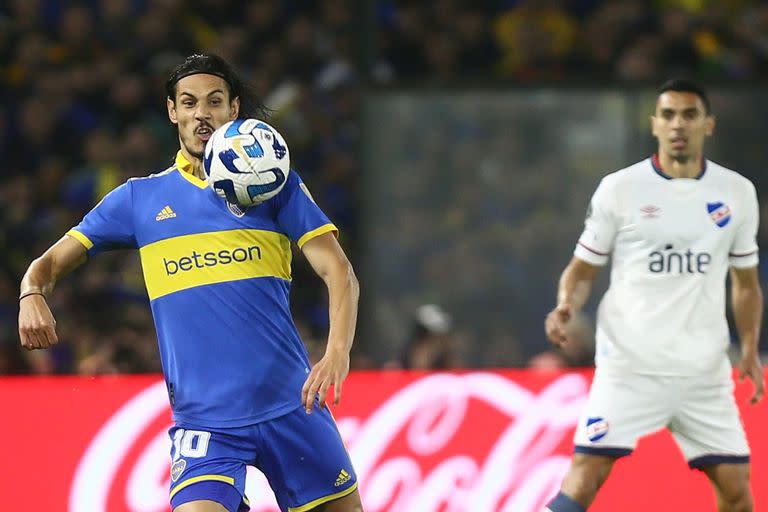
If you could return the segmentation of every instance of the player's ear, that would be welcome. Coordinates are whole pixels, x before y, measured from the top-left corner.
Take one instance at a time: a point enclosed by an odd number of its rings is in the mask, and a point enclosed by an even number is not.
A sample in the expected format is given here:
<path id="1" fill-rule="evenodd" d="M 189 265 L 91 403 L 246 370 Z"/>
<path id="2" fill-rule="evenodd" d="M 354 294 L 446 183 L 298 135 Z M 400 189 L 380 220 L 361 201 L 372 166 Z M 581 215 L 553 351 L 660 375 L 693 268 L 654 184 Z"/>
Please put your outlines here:
<path id="1" fill-rule="evenodd" d="M 175 106 L 175 102 L 169 97 L 167 97 L 167 104 L 168 116 L 170 120 L 173 124 L 178 124 L 177 114 Z"/>
<path id="2" fill-rule="evenodd" d="M 712 115 L 708 115 L 706 119 L 705 132 L 707 136 L 711 136 L 713 134 L 716 124 L 716 120 L 714 116 Z"/>
<path id="3" fill-rule="evenodd" d="M 234 120 L 238 118 L 239 114 L 240 104 L 240 97 L 238 96 L 233 99 L 230 103 L 230 120 Z"/>
<path id="4" fill-rule="evenodd" d="M 656 119 L 655 115 L 651 115 L 649 118 L 651 127 L 652 133 L 654 136 L 658 137 L 657 131 L 656 128 Z"/>

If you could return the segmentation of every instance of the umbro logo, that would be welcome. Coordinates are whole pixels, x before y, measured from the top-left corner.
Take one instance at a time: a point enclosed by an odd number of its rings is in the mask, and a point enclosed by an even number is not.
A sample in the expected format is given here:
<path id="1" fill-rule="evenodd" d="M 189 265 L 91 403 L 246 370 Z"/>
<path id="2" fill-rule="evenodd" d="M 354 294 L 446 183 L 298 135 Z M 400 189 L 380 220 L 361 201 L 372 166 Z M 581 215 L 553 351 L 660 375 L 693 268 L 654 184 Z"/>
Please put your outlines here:
<path id="1" fill-rule="evenodd" d="M 172 210 L 170 206 L 166 206 L 157 214 L 156 219 L 156 221 L 166 220 L 167 219 L 176 217 L 176 213 Z"/>
<path id="2" fill-rule="evenodd" d="M 351 476 L 346 470 L 342 469 L 339 474 L 334 485 L 337 487 L 342 485 L 349 481 L 351 478 Z"/>
<path id="3" fill-rule="evenodd" d="M 654 205 L 648 205 L 640 208 L 641 216 L 644 218 L 655 218 L 659 217 L 661 208 Z"/>

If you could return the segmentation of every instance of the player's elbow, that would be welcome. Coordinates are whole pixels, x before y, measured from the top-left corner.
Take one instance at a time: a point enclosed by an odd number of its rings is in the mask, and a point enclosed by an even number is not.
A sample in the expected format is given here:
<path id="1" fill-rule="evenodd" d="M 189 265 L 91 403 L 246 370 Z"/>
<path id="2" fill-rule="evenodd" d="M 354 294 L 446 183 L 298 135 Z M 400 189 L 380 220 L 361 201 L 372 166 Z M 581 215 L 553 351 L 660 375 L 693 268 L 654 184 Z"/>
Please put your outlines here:
<path id="1" fill-rule="evenodd" d="M 53 263 L 53 257 L 47 252 L 32 261 L 29 266 L 24 276 L 24 281 L 31 281 L 36 283 L 40 281 L 42 276 L 50 274 Z"/>
<path id="2" fill-rule="evenodd" d="M 339 292 L 347 296 L 356 303 L 359 299 L 360 287 L 358 279 L 351 264 L 346 257 L 335 259 L 327 264 L 317 268 L 318 274 L 325 282 L 331 293 Z"/>
<path id="3" fill-rule="evenodd" d="M 350 292 L 352 298 L 356 303 L 359 299 L 360 293 L 360 284 L 358 279 L 350 262 L 348 260 L 344 266 L 343 272 L 344 278 L 346 285 Z"/>
<path id="4" fill-rule="evenodd" d="M 734 281 L 731 290 L 732 299 L 734 303 L 744 303 L 759 306 L 762 311 L 763 294 L 759 282 L 751 282 L 739 283 Z"/>

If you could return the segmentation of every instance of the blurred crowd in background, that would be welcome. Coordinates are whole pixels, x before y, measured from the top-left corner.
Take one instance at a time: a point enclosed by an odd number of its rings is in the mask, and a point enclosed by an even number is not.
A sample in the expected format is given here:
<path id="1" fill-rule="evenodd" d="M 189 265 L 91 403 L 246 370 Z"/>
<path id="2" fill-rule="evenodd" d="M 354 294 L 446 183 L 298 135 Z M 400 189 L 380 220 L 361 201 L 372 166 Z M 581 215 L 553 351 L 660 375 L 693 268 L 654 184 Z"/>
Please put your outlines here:
<path id="1" fill-rule="evenodd" d="M 102 255 L 61 282 L 49 302 L 58 321 L 59 345 L 48 351 L 24 352 L 19 349 L 16 328 L 18 285 L 27 264 L 71 227 L 110 190 L 128 178 L 158 172 L 170 166 L 178 145 L 174 129 L 167 119 L 163 86 L 169 70 L 187 55 L 201 51 L 217 53 L 235 65 L 272 111 L 271 121 L 290 143 L 292 162 L 323 209 L 341 229 L 341 241 L 361 275 L 373 275 L 362 255 L 370 237 L 386 238 L 388 233 L 365 226 L 363 99 L 368 92 L 400 87 L 498 85 L 654 84 L 673 74 L 685 73 L 715 82 L 755 84 L 768 78 L 768 2 L 675 0 L 516 0 L 499 1 L 333 0 L 10 0 L 0 5 L 0 248 L 0 373 L 68 373 L 91 374 L 160 371 L 159 360 L 138 257 L 134 250 Z M 423 297 L 385 318 L 397 327 L 385 347 L 359 339 L 353 352 L 353 367 L 434 368 L 513 365 L 554 366 L 589 364 L 590 320 L 584 320 L 584 353 L 570 354 L 548 352 L 542 335 L 524 350 L 514 333 L 499 331 L 495 345 L 478 349 L 483 337 L 472 333 L 473 325 L 457 325 L 461 311 L 452 311 L 448 297 Z M 294 259 L 293 304 L 296 322 L 313 358 L 322 354 L 328 322 L 325 287 L 297 252 Z M 360 325 L 375 323 L 365 315 L 376 308 L 363 309 Z M 497 146 L 505 145 L 504 126 L 499 124 Z M 402 222 L 418 223 L 418 208 Z M 482 197 L 468 197 L 468 204 L 485 202 Z M 530 188 L 558 186 L 536 181 Z M 423 264 L 425 274 L 442 267 Z M 497 319 L 508 305 L 498 302 Z M 528 319 L 540 328 L 544 317 Z M 548 274 L 550 288 L 558 276 Z M 517 203 L 518 213 L 529 207 Z"/>
<path id="2" fill-rule="evenodd" d="M 515 81 L 577 81 L 588 84 L 597 79 L 628 81 L 654 81 L 670 73 L 688 72 L 720 80 L 765 78 L 768 55 L 768 6 L 765 2 L 742 0 L 510 0 L 463 2 L 455 0 L 417 1 L 377 1 L 377 42 L 373 79 L 410 79 L 433 84 L 458 79 L 511 79 Z"/>

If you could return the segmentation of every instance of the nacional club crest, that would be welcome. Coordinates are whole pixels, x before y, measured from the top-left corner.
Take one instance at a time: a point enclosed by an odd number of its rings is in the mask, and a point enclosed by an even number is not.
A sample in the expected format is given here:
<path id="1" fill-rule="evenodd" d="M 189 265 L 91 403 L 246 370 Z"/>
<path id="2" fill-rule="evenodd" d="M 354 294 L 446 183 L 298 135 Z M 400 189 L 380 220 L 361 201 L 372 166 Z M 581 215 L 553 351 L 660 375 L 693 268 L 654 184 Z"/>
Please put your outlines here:
<path id="1" fill-rule="evenodd" d="M 588 438 L 592 443 L 600 440 L 608 433 L 609 425 L 605 419 L 601 417 L 588 417 L 586 424 L 586 433 Z"/>
<path id="2" fill-rule="evenodd" d="M 716 225 L 721 228 L 728 224 L 731 218 L 731 210 L 729 206 L 721 202 L 714 202 L 712 203 L 707 203 L 707 210 L 711 218 Z"/>

